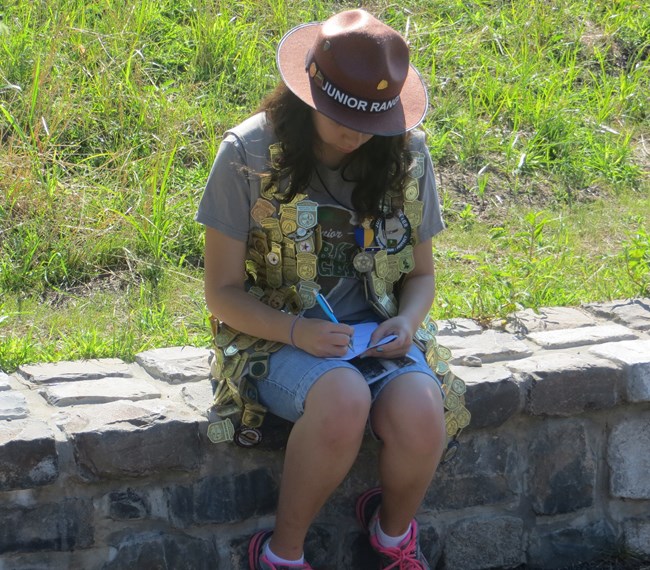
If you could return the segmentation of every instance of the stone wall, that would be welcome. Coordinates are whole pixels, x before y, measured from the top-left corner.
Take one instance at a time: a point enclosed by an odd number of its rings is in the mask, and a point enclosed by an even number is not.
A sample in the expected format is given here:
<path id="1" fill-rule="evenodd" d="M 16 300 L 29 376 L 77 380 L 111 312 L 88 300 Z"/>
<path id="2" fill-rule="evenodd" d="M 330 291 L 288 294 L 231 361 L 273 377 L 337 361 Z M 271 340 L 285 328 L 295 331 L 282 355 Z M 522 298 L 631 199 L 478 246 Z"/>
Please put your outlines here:
<path id="1" fill-rule="evenodd" d="M 187 347 L 155 350 L 140 354 L 134 364 L 108 360 L 22 366 L 14 375 L 0 374 L 0 570 L 244 569 L 247 538 L 253 531 L 272 525 L 282 461 L 282 448 L 290 426 L 276 419 L 265 431 L 265 442 L 253 451 L 207 441 L 205 407 L 210 398 L 206 350 Z M 467 404 L 474 417 L 461 437 L 462 445 L 456 459 L 440 468 L 418 517 L 424 549 L 439 568 L 468 570 L 507 567 L 557 568 L 622 548 L 650 558 L 650 299 L 524 312 L 485 330 L 470 320 L 441 322 L 440 341 L 454 350 L 454 371 L 468 383 Z M 307 555 L 318 569 L 374 568 L 364 538 L 354 519 L 354 498 L 375 480 L 376 442 L 368 437 L 352 472 L 323 510 L 308 537 Z"/>

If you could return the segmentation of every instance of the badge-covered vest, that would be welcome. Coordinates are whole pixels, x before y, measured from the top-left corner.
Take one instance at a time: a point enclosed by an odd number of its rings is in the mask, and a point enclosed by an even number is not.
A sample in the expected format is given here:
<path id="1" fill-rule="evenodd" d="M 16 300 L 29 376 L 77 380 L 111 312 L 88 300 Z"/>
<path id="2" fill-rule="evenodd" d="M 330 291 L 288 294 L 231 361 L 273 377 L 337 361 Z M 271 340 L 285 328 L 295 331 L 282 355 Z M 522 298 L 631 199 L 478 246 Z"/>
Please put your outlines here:
<path id="1" fill-rule="evenodd" d="M 320 289 L 317 271 L 318 255 L 322 247 L 321 227 L 318 222 L 318 204 L 308 199 L 307 194 L 298 194 L 288 203 L 280 203 L 282 193 L 275 184 L 270 184 L 270 173 L 255 177 L 250 184 L 259 184 L 259 193 L 252 206 L 251 216 L 255 223 L 249 234 L 246 267 L 248 293 L 260 301 L 278 310 L 297 315 L 314 306 Z M 419 179 L 424 173 L 424 167 L 416 152 L 403 192 L 387 196 L 384 214 L 375 220 L 365 219 L 354 231 L 358 249 L 353 259 L 354 271 L 363 282 L 368 302 L 382 320 L 396 315 L 398 308 L 396 294 L 403 276 L 415 268 L 413 248 L 422 219 L 423 202 L 419 200 Z M 213 407 L 220 420 L 209 425 L 208 436 L 214 442 L 234 440 L 240 446 L 249 447 L 261 442 L 261 428 L 266 410 L 258 401 L 257 390 L 249 379 L 262 380 L 266 376 L 271 354 L 283 347 L 283 343 L 259 339 L 240 332 L 213 318 L 214 351 L 211 363 L 211 373 L 215 389 Z M 450 371 L 448 363 L 451 352 L 437 343 L 435 324 L 427 318 L 415 335 L 414 341 L 424 352 L 429 366 L 441 378 L 445 395 L 445 415 L 448 443 L 447 460 L 457 447 L 456 439 L 461 430 L 469 424 L 470 415 L 464 404 L 465 384 Z M 269 146 L 269 161 L 275 165 L 280 152 L 279 142 Z M 406 231 L 391 231 L 390 225 L 408 229 Z"/>

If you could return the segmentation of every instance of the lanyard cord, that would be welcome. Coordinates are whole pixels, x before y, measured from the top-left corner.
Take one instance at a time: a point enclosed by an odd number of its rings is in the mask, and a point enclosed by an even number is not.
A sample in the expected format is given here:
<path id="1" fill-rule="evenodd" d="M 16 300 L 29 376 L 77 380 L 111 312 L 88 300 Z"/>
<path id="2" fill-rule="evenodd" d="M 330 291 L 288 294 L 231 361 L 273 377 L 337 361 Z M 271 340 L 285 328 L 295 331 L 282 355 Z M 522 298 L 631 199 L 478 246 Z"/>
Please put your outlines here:
<path id="1" fill-rule="evenodd" d="M 355 210 L 347 206 L 338 200 L 331 192 L 325 183 L 320 173 L 319 172 L 317 167 L 314 167 L 314 170 L 319 181 L 321 185 L 325 191 L 330 197 L 333 201 L 347 210 Z M 385 195 L 381 197 L 380 209 L 383 213 L 385 203 Z M 381 215 L 383 218 L 383 214 Z"/>
<path id="2" fill-rule="evenodd" d="M 341 202 L 334 196 L 325 183 L 320 173 L 319 172 L 317 167 L 315 167 L 314 170 L 319 181 L 325 192 L 329 195 L 331 199 L 339 205 L 348 210 L 352 209 Z"/>

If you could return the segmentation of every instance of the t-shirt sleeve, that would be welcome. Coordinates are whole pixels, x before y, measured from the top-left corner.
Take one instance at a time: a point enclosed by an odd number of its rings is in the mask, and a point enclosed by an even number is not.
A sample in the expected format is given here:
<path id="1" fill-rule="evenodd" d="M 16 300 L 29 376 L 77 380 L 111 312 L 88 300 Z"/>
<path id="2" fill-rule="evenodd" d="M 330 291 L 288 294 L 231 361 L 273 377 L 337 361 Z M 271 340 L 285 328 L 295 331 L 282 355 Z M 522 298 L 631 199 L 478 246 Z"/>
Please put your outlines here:
<path id="1" fill-rule="evenodd" d="M 240 241 L 246 241 L 248 237 L 250 224 L 251 196 L 245 151 L 238 137 L 231 133 L 226 135 L 221 144 L 211 170 L 195 219 L 199 223 L 218 230 L 231 237 Z"/>
<path id="2" fill-rule="evenodd" d="M 411 150 L 416 152 L 423 157 L 423 175 L 419 178 L 420 198 L 418 198 L 424 202 L 422 222 L 418 230 L 418 237 L 419 241 L 424 241 L 429 239 L 442 231 L 445 227 L 441 214 L 439 197 L 436 186 L 433 164 L 426 143 L 424 131 L 414 131 L 412 137 L 412 145 Z"/>

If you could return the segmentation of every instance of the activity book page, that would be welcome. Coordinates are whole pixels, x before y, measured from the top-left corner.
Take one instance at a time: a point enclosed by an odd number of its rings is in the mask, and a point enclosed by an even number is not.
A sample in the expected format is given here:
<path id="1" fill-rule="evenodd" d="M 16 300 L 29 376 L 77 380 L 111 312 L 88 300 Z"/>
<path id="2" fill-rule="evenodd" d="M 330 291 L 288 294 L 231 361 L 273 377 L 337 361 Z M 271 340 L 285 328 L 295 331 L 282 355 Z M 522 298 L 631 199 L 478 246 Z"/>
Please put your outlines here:
<path id="1" fill-rule="evenodd" d="M 333 359 L 351 360 L 357 357 L 369 349 L 386 344 L 396 338 L 396 335 L 390 335 L 381 339 L 377 342 L 370 344 L 370 339 L 374 330 L 378 327 L 378 323 L 372 322 L 368 322 L 355 325 L 353 325 L 354 330 L 354 334 L 352 338 L 352 348 L 349 348 L 347 354 L 342 357 Z"/>
<path id="2" fill-rule="evenodd" d="M 354 325 L 354 334 L 352 340 L 352 347 L 345 356 L 338 358 L 338 359 L 350 361 L 361 373 L 369 384 L 385 376 L 394 370 L 412 364 L 413 360 L 409 355 L 396 359 L 384 359 L 372 357 L 362 358 L 358 358 L 368 349 L 386 344 L 396 338 L 396 335 L 389 335 L 372 344 L 370 342 L 371 335 L 377 327 L 379 323 L 371 322 Z"/>

